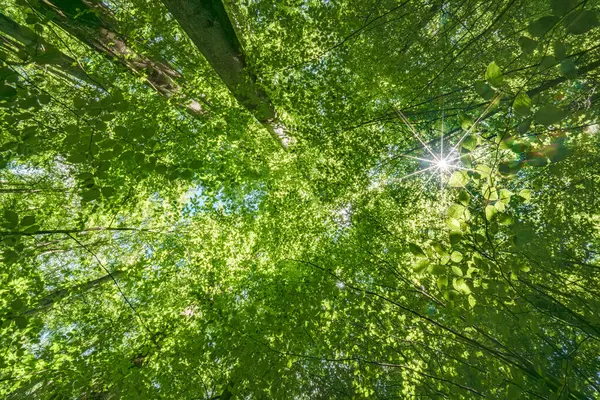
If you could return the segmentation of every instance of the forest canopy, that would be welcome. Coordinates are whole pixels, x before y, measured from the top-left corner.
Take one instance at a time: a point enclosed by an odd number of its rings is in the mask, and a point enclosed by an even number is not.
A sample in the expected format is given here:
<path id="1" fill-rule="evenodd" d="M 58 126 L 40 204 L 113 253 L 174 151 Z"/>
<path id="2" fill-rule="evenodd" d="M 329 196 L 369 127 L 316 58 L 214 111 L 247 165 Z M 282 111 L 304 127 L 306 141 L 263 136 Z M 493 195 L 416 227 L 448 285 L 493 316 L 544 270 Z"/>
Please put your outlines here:
<path id="1" fill-rule="evenodd" d="M 0 0 L 0 397 L 4 399 L 477 399 L 600 399 L 600 1 L 596 0 Z"/>

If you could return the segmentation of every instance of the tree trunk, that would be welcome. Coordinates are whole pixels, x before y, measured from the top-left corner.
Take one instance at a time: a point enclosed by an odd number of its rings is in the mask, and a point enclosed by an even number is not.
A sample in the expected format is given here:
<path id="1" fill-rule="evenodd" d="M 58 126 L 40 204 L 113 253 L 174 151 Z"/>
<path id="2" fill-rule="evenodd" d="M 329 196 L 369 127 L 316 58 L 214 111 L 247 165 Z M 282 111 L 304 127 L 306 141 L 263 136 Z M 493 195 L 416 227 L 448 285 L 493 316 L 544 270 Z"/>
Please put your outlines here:
<path id="1" fill-rule="evenodd" d="M 222 2 L 218 0 L 163 0 L 164 4 L 193 42 L 224 82 L 239 103 L 254 115 L 265 128 L 286 147 L 290 140 L 279 123 L 274 107 L 266 93 L 256 82 L 256 77 L 247 67 L 243 50 Z"/>
<path id="2" fill-rule="evenodd" d="M 29 55 L 29 59 L 23 61 L 31 61 L 41 65 L 48 65 L 59 69 L 52 72 L 64 76 L 64 72 L 81 81 L 90 83 L 96 87 L 97 84 L 78 64 L 75 60 L 61 52 L 53 46 L 45 41 L 37 34 L 29 28 L 19 24 L 0 12 L 0 31 L 4 35 L 0 36 L 0 40 L 6 48 L 11 48 L 21 56 Z"/>
<path id="3" fill-rule="evenodd" d="M 41 6 L 57 15 L 52 21 L 86 45 L 102 54 L 110 60 L 117 60 L 128 69 L 136 74 L 143 75 L 147 84 L 164 97 L 170 98 L 176 95 L 181 89 L 176 80 L 182 79 L 182 75 L 165 61 L 156 61 L 136 52 L 130 48 L 124 38 L 116 32 L 116 25 L 110 11 L 99 3 L 77 0 L 41 0 Z M 184 101 L 187 112 L 195 116 L 204 115 L 208 112 L 196 99 L 188 99 Z"/>

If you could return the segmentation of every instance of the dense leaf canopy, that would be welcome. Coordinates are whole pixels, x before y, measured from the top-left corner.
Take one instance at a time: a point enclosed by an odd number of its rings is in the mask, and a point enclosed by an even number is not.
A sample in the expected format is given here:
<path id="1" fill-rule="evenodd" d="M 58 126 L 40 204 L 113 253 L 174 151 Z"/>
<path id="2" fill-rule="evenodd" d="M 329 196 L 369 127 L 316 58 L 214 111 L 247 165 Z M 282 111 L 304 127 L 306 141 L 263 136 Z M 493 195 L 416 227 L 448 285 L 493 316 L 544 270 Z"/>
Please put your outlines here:
<path id="1" fill-rule="evenodd" d="M 600 399 L 600 0 L 238 0 L 0 0 L 0 397 L 7 399 L 320 399 L 381 398 Z"/>

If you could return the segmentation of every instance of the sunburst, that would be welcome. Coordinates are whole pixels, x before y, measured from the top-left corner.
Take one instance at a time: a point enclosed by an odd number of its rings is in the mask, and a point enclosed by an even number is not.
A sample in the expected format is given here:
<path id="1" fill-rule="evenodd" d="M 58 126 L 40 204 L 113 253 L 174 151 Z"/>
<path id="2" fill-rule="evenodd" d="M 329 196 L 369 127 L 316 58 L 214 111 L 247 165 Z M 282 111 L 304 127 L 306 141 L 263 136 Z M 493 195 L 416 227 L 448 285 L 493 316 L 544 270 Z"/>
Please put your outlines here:
<path id="1" fill-rule="evenodd" d="M 430 175 L 425 182 L 423 186 L 427 187 L 434 178 L 438 177 L 440 190 L 443 193 L 445 183 L 454 172 L 458 170 L 473 171 L 472 169 L 464 167 L 461 163 L 460 147 L 463 142 L 474 130 L 477 125 L 490 110 L 493 107 L 499 102 L 499 96 L 495 96 L 477 119 L 456 142 L 448 151 L 444 149 L 445 126 L 444 119 L 444 113 L 442 109 L 442 125 L 440 131 L 440 144 L 439 153 L 434 150 L 421 136 L 401 110 L 396 107 L 393 108 L 396 114 L 408 128 L 417 141 L 421 144 L 423 152 L 430 156 L 418 157 L 406 154 L 400 154 L 401 157 L 416 160 L 428 164 L 428 166 L 417 170 L 397 179 L 397 181 L 402 181 L 426 173 Z"/>

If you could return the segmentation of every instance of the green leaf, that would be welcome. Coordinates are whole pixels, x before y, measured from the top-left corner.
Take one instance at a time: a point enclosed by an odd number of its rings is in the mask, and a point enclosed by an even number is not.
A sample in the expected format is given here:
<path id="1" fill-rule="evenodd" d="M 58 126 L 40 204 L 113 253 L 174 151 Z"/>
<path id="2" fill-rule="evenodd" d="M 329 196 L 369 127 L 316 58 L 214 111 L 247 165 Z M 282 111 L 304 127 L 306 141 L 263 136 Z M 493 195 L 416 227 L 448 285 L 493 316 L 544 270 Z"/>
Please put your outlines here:
<path id="1" fill-rule="evenodd" d="M 141 152 L 135 152 L 133 156 L 133 158 L 136 164 L 141 165 L 145 162 L 145 154 Z"/>
<path id="2" fill-rule="evenodd" d="M 494 97 L 495 93 L 491 86 L 483 81 L 479 81 L 475 83 L 475 89 L 478 94 L 486 100 L 490 100 Z"/>
<path id="3" fill-rule="evenodd" d="M 549 161 L 547 157 L 544 154 L 540 153 L 529 153 L 527 154 L 528 160 L 527 158 L 527 163 L 529 166 L 538 167 L 543 167 L 547 165 L 548 165 Z"/>
<path id="4" fill-rule="evenodd" d="M 543 125 L 548 126 L 555 124 L 559 122 L 567 116 L 567 112 L 555 106 L 551 105 L 547 105 L 540 108 L 534 115 L 534 120 L 538 123 Z"/>
<path id="5" fill-rule="evenodd" d="M 141 169 L 145 172 L 149 173 L 153 172 L 156 166 L 155 164 L 149 162 L 141 165 Z"/>
<path id="6" fill-rule="evenodd" d="M 458 197 L 459 203 L 465 206 L 468 206 L 471 199 L 471 197 L 469 193 L 465 190 L 461 190 L 459 193 Z"/>
<path id="7" fill-rule="evenodd" d="M 505 203 L 503 204 L 508 204 L 510 201 L 512 194 L 512 193 L 510 190 L 506 189 L 502 189 L 500 190 L 499 201 Z"/>
<path id="8" fill-rule="evenodd" d="M 116 135 L 122 137 L 127 137 L 129 131 L 126 127 L 118 125 L 116 126 L 114 126 L 113 131 L 115 134 Z"/>
<path id="9" fill-rule="evenodd" d="M 75 108 L 81 108 L 79 109 L 86 107 L 88 103 L 87 102 L 86 100 L 80 97 L 76 97 L 75 99 L 74 97 L 73 103 Z"/>
<path id="10" fill-rule="evenodd" d="M 87 161 L 87 159 L 86 155 L 79 153 L 73 153 L 75 154 L 71 154 L 67 159 L 68 162 L 75 164 L 79 164 L 83 163 Z"/>
<path id="11" fill-rule="evenodd" d="M 494 207 L 497 211 L 501 213 L 505 211 L 505 207 L 506 207 L 504 203 L 500 201 L 497 201 L 494 205 Z"/>
<path id="12" fill-rule="evenodd" d="M 517 224 L 513 226 L 515 237 L 515 244 L 518 246 L 522 246 L 532 241 L 534 237 L 535 233 L 532 227 L 528 225 L 522 224 Z"/>
<path id="13" fill-rule="evenodd" d="M 10 308 L 13 313 L 16 313 L 20 311 L 24 308 L 25 305 L 21 299 L 16 299 L 11 303 Z"/>
<path id="14" fill-rule="evenodd" d="M 598 10 L 581 10 L 581 11 L 570 14 L 564 17 L 563 24 L 567 32 L 574 35 L 579 35 L 584 34 L 596 27 L 600 25 L 598 17 Z"/>
<path id="15" fill-rule="evenodd" d="M 460 170 L 454 172 L 451 177 L 448 184 L 452 187 L 464 187 L 468 182 L 470 178 L 469 177 L 467 171 L 465 171 Z"/>
<path id="16" fill-rule="evenodd" d="M 103 187 L 100 189 L 103 197 L 108 198 L 113 196 L 116 190 L 112 187 Z"/>
<path id="17" fill-rule="evenodd" d="M 461 277 L 463 276 L 463 272 L 462 271 L 458 266 L 452 266 L 451 269 L 454 275 Z"/>
<path id="18" fill-rule="evenodd" d="M 461 109 L 458 114 L 459 122 L 462 129 L 466 131 L 473 125 L 474 120 L 463 111 Z"/>
<path id="19" fill-rule="evenodd" d="M 517 131 L 520 133 L 524 134 L 528 132 L 531 126 L 532 120 L 532 118 L 528 118 L 518 124 Z"/>
<path id="20" fill-rule="evenodd" d="M 38 97 L 38 102 L 41 104 L 45 104 L 43 105 L 49 104 L 51 100 L 51 96 L 47 94 L 40 94 Z"/>
<path id="21" fill-rule="evenodd" d="M 482 189 L 482 193 L 484 197 L 484 199 L 490 201 L 494 201 L 498 199 L 498 194 L 495 188 L 488 185 L 484 185 Z"/>
<path id="22" fill-rule="evenodd" d="M 471 151 L 475 149 L 477 145 L 477 140 L 472 134 L 468 135 L 462 140 L 461 144 L 463 148 L 468 150 Z"/>
<path id="23" fill-rule="evenodd" d="M 20 256 L 18 255 L 20 254 L 13 250 L 4 250 L 3 255 L 4 259 L 3 260 L 6 264 L 11 265 L 19 260 Z"/>
<path id="24" fill-rule="evenodd" d="M 447 209 L 446 214 L 448 217 L 453 218 L 460 220 L 465 218 L 465 215 L 466 207 L 462 205 L 458 204 L 453 204 Z"/>
<path id="25" fill-rule="evenodd" d="M 453 286 L 457 291 L 462 293 L 464 294 L 468 294 L 472 293 L 468 285 L 462 277 L 457 277 L 459 278 L 453 278 Z"/>
<path id="26" fill-rule="evenodd" d="M 565 59 L 560 65 L 560 71 L 563 76 L 569 79 L 575 79 L 577 76 L 577 69 L 575 63 L 572 59 Z"/>
<path id="27" fill-rule="evenodd" d="M 96 199 L 100 196 L 100 190 L 95 188 L 83 192 L 81 193 L 81 197 L 84 202 L 88 202 L 92 201 Z"/>
<path id="28" fill-rule="evenodd" d="M 115 105 L 115 109 L 119 112 L 123 113 L 128 111 L 130 107 L 129 103 L 125 102 L 123 102 Z"/>
<path id="29" fill-rule="evenodd" d="M 460 231 L 461 227 L 460 226 L 460 222 L 455 218 L 449 218 L 446 220 L 446 224 L 449 229 L 453 231 Z"/>
<path id="30" fill-rule="evenodd" d="M 10 227 L 16 227 L 19 223 L 19 217 L 17 213 L 11 210 L 6 209 L 8 210 L 4 210 L 4 217 Z"/>
<path id="31" fill-rule="evenodd" d="M 436 280 L 437 287 L 441 290 L 445 289 L 448 285 L 448 277 L 444 275 L 442 276 L 438 276 Z"/>
<path id="32" fill-rule="evenodd" d="M 39 231 L 40 227 L 39 225 L 32 225 L 23 230 L 24 233 L 29 234 L 33 234 Z"/>
<path id="33" fill-rule="evenodd" d="M 16 316 L 14 319 L 15 325 L 16 323 L 17 328 L 22 329 L 26 328 L 28 324 L 28 322 L 26 318 L 22 316 Z"/>
<path id="34" fill-rule="evenodd" d="M 16 89 L 13 87 L 5 84 L 1 84 L 0 87 L 0 99 L 10 99 L 16 97 L 18 93 Z"/>
<path id="35" fill-rule="evenodd" d="M 576 0 L 550 0 L 550 6 L 554 15 L 557 16 L 561 17 L 565 15 L 569 11 L 574 8 L 576 4 Z"/>
<path id="36" fill-rule="evenodd" d="M 450 257 L 447 253 L 443 253 L 440 258 L 440 264 L 445 265 L 447 265 L 450 261 Z"/>
<path id="37" fill-rule="evenodd" d="M 434 241 L 431 245 L 435 252 L 442 256 L 447 254 L 443 246 L 440 242 Z"/>
<path id="38" fill-rule="evenodd" d="M 22 227 L 26 227 L 34 224 L 35 222 L 35 216 L 26 216 L 21 219 L 21 225 Z"/>
<path id="39" fill-rule="evenodd" d="M 523 116 L 528 116 L 531 111 L 531 107 L 532 103 L 530 97 L 524 92 L 520 92 L 515 98 L 513 105 L 516 114 Z"/>
<path id="40" fill-rule="evenodd" d="M 554 54 L 555 58 L 559 61 L 563 61 L 567 56 L 567 46 L 561 41 L 556 41 L 554 44 Z"/>
<path id="41" fill-rule="evenodd" d="M 485 215 L 487 220 L 490 221 L 491 221 L 494 216 L 496 215 L 497 211 L 497 209 L 492 205 L 487 205 L 485 208 Z"/>
<path id="42" fill-rule="evenodd" d="M 518 194 L 518 196 L 522 198 L 525 201 L 529 201 L 531 198 L 531 191 L 528 189 L 522 189 Z"/>
<path id="43" fill-rule="evenodd" d="M 528 27 L 528 31 L 531 35 L 535 37 L 539 37 L 544 36 L 547 32 L 553 28 L 560 19 L 555 16 L 546 16 L 539 19 L 532 23 Z"/>
<path id="44" fill-rule="evenodd" d="M 420 259 L 414 263 L 413 267 L 413 271 L 418 274 L 420 274 L 424 272 L 430 264 L 429 260 L 425 258 Z"/>
<path id="45" fill-rule="evenodd" d="M 457 251 L 453 251 L 450 257 L 451 257 L 451 260 L 456 263 L 460 263 L 462 261 L 463 257 L 462 253 L 461 253 Z"/>
<path id="46" fill-rule="evenodd" d="M 480 176 L 481 178 L 485 178 L 489 177 L 491 173 L 491 168 L 486 165 L 480 164 L 475 168 L 477 172 Z"/>
<path id="47" fill-rule="evenodd" d="M 437 264 L 433 264 L 428 268 L 428 272 L 434 275 L 441 275 L 446 273 L 446 267 L 442 266 L 444 265 Z"/>
<path id="48" fill-rule="evenodd" d="M 107 130 L 108 126 L 107 126 L 106 122 L 102 121 L 98 120 L 100 121 L 96 121 L 96 122 L 94 125 L 95 128 L 102 133 Z"/>
<path id="49" fill-rule="evenodd" d="M 532 39 L 525 36 L 521 36 L 518 41 L 520 47 L 523 53 L 529 54 L 533 54 L 538 44 L 538 42 Z"/>
<path id="50" fill-rule="evenodd" d="M 558 64 L 558 62 L 555 58 L 555 57 L 547 55 L 549 56 L 543 56 L 540 62 L 540 70 L 543 71 L 553 67 Z"/>
<path id="51" fill-rule="evenodd" d="M 485 79 L 493 86 L 497 87 L 501 85 L 503 81 L 502 72 L 500 68 L 493 60 L 487 67 L 485 75 Z"/>
<path id="52" fill-rule="evenodd" d="M 100 115 L 101 120 L 105 122 L 109 122 L 113 120 L 115 118 L 114 114 L 108 113 L 104 113 Z"/>
<path id="53" fill-rule="evenodd" d="M 518 173 L 522 167 L 523 166 L 523 162 L 519 160 L 514 160 L 516 161 L 505 162 L 501 162 L 498 167 L 498 170 L 501 175 L 505 176 L 514 175 Z"/>
<path id="54" fill-rule="evenodd" d="M 500 225 L 504 225 L 507 226 L 512 224 L 513 222 L 513 220 L 511 216 L 503 213 L 504 214 L 499 214 L 498 218 L 498 222 Z"/>
<path id="55" fill-rule="evenodd" d="M 471 308 L 474 308 L 476 304 L 476 300 L 471 293 L 470 295 L 469 293 L 468 298 L 468 303 Z"/>
<path id="56" fill-rule="evenodd" d="M 166 165 L 162 164 L 157 164 L 155 168 L 155 172 L 159 174 L 163 175 L 168 171 L 168 167 Z"/>
<path id="57" fill-rule="evenodd" d="M 451 232 L 449 236 L 450 242 L 452 246 L 459 244 L 462 239 L 462 235 L 460 233 L 456 232 Z"/>
<path id="58" fill-rule="evenodd" d="M 114 154 L 114 158 L 115 157 L 119 156 L 117 157 L 121 160 L 133 160 L 134 155 L 135 153 L 131 150 L 126 150 L 119 154 L 118 152 L 111 152 Z"/>
<path id="59" fill-rule="evenodd" d="M 192 171 L 188 169 L 185 169 L 181 171 L 181 177 L 185 179 L 192 179 L 194 175 L 193 171 Z"/>
<path id="60" fill-rule="evenodd" d="M 409 243 L 409 249 L 412 254 L 416 256 L 424 257 L 426 256 L 425 253 L 420 246 L 414 243 Z"/>

